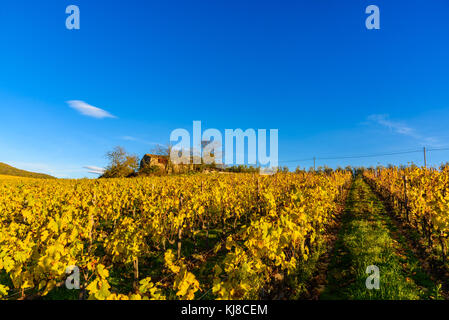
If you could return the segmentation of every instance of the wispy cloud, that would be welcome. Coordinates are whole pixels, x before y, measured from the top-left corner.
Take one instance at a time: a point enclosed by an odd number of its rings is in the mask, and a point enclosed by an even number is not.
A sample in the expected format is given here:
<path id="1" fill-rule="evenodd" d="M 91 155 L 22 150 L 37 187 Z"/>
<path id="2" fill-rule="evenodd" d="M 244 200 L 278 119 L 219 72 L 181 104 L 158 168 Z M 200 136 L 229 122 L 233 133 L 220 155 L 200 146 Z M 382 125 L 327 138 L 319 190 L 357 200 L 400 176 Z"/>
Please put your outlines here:
<path id="1" fill-rule="evenodd" d="M 369 115 L 368 120 L 376 123 L 382 126 L 386 127 L 395 132 L 399 134 L 400 134 L 413 137 L 417 137 L 418 136 L 415 131 L 415 130 L 401 122 L 397 122 L 395 121 L 389 120 L 389 116 L 384 114 L 375 114 L 370 116 Z"/>
<path id="2" fill-rule="evenodd" d="M 67 101 L 68 105 L 72 108 L 76 110 L 83 115 L 99 119 L 108 118 L 117 118 L 117 117 L 104 110 L 88 104 L 86 102 L 77 100 L 70 100 L 72 101 Z"/>
<path id="3" fill-rule="evenodd" d="M 417 132 L 415 129 L 401 121 L 394 121 L 389 119 L 389 115 L 385 114 L 373 114 L 368 117 L 368 121 L 372 122 L 387 128 L 393 132 L 402 135 L 407 136 L 419 141 L 419 143 L 424 144 L 430 144 L 434 145 L 438 143 L 438 139 L 434 137 L 426 137 Z"/>
<path id="4" fill-rule="evenodd" d="M 88 171 L 89 173 L 98 174 L 100 175 L 104 173 L 105 169 L 100 167 L 92 166 L 84 166 L 83 168 L 90 170 Z"/>
<path id="5" fill-rule="evenodd" d="M 134 137 L 130 136 L 124 136 L 120 138 L 127 141 L 137 141 L 138 139 Z"/>

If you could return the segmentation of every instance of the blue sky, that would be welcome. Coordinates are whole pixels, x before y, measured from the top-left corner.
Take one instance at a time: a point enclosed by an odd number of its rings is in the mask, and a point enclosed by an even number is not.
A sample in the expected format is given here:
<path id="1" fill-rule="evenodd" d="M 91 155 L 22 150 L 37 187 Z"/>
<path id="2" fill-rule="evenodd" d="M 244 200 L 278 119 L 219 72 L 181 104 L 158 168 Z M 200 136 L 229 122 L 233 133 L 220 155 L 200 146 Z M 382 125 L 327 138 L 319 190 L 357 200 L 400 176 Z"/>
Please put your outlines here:
<path id="1" fill-rule="evenodd" d="M 449 19 L 449 4 L 448 0 L 418 1 L 336 1 L 194 0 L 140 1 L 70 0 L 44 1 L 4 0 L 0 7 L 0 161 L 25 169 L 48 173 L 61 177 L 94 177 L 83 166 L 106 166 L 105 153 L 118 144 L 140 156 L 152 149 L 154 143 L 167 143 L 171 131 L 177 128 L 192 130 L 192 121 L 201 120 L 204 128 L 228 129 L 247 128 L 279 129 L 279 162 L 305 158 L 349 156 L 449 146 Z M 372 158 L 317 161 L 317 165 L 326 164 L 330 166 L 422 163 L 422 153 Z M 372 3 L 380 7 L 381 30 L 367 30 L 365 8 Z M 80 6 L 81 30 L 67 30 L 65 7 L 72 4 Z M 80 101 L 105 111 L 103 119 L 84 114 L 71 107 L 68 101 Z M 449 159 L 449 151 L 434 151 L 428 155 L 429 164 L 437 165 Z M 293 169 L 298 165 L 309 168 L 313 161 L 285 162 Z"/>

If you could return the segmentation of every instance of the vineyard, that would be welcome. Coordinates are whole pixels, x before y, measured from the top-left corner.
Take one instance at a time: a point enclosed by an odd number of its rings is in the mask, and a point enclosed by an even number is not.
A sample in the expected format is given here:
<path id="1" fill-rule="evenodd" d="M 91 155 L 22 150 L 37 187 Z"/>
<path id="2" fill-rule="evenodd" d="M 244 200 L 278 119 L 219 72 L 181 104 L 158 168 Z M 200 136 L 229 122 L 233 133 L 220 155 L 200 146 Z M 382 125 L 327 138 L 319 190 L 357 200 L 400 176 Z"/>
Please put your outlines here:
<path id="1" fill-rule="evenodd" d="M 248 174 L 212 174 L 124 179 L 74 180 L 39 180 L 20 178 L 0 178 L 0 295 L 5 299 L 251 299 L 276 298 L 288 290 L 290 297 L 303 295 L 305 280 L 305 271 L 310 270 L 324 244 L 323 239 L 328 224 L 334 220 L 352 176 L 349 172 L 342 171 L 329 174 L 278 174 L 271 176 Z M 80 289 L 71 291 L 65 288 L 66 271 L 75 267 L 80 271 Z"/>
<path id="2" fill-rule="evenodd" d="M 404 169 L 386 169 L 375 171 L 366 171 L 365 176 L 374 189 L 392 206 L 397 215 L 400 220 L 414 231 L 416 237 L 416 241 L 422 243 L 429 255 L 444 266 L 447 260 L 447 253 L 449 233 L 449 167 L 445 166 L 440 171 L 433 169 L 422 169 L 417 167 L 413 167 Z"/>
<path id="3" fill-rule="evenodd" d="M 220 173 L 120 179 L 44 180 L 28 178 L 0 176 L 0 299 L 93 299 L 104 300 L 151 299 L 156 300 L 227 299 L 311 299 L 311 292 L 318 292 L 322 299 L 440 299 L 441 284 L 445 285 L 449 224 L 449 171 L 446 167 L 439 171 L 412 167 L 404 169 L 363 170 L 363 174 L 353 175 L 352 171 L 281 173 L 269 176 L 248 173 L 224 174 Z M 366 266 L 381 265 L 383 284 L 379 290 L 366 290 Z M 75 290 L 67 290 L 66 279 L 76 268 L 81 281 Z M 330 260 L 323 266 L 322 260 Z"/>

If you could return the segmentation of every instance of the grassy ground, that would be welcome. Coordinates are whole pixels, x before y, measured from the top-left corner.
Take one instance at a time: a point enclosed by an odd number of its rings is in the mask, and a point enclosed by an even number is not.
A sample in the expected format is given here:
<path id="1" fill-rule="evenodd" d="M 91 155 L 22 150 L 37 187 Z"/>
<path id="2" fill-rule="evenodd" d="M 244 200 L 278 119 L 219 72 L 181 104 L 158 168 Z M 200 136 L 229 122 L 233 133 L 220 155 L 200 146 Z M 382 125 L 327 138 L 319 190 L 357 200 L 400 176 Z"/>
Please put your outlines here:
<path id="1" fill-rule="evenodd" d="M 391 300 L 440 299 L 438 288 L 420 268 L 418 260 L 408 248 L 406 241 L 398 232 L 388 215 L 384 206 L 361 177 L 356 177 L 347 200 L 347 205 L 342 218 L 342 225 L 328 271 L 326 288 L 319 299 L 374 299 Z M 371 265 L 378 266 L 380 275 L 380 282 L 379 289 L 366 289 L 366 279 L 371 275 L 366 273 L 366 268 Z"/>

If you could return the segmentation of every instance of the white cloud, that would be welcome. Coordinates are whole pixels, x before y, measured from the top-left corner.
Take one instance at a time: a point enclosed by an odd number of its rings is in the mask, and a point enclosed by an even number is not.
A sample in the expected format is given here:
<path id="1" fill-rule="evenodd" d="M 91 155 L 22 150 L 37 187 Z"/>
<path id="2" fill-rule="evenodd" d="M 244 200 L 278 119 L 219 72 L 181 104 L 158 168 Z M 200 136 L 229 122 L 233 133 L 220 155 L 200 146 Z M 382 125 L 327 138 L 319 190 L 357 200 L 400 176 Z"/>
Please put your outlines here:
<path id="1" fill-rule="evenodd" d="M 373 115 L 369 115 L 368 120 L 375 122 L 394 131 L 395 132 L 400 134 L 409 136 L 413 137 L 417 137 L 415 130 L 400 122 L 398 122 L 392 121 L 388 119 L 388 115 L 384 115 L 377 114 Z"/>
<path id="2" fill-rule="evenodd" d="M 76 110 L 83 115 L 96 118 L 98 119 L 109 118 L 116 118 L 115 116 L 104 110 L 90 105 L 82 101 L 76 100 L 70 100 L 72 101 L 67 101 L 68 105 L 72 108 Z"/>
<path id="3" fill-rule="evenodd" d="M 89 173 L 98 174 L 103 174 L 105 170 L 104 168 L 93 166 L 84 166 L 83 168 L 90 170 L 88 171 Z"/>
<path id="4" fill-rule="evenodd" d="M 122 139 L 128 141 L 137 141 L 137 138 L 130 136 L 123 136 Z"/>
<path id="5" fill-rule="evenodd" d="M 390 120 L 388 115 L 384 114 L 373 114 L 368 117 L 368 120 L 387 128 L 396 133 L 402 135 L 407 136 L 419 141 L 420 144 L 427 144 L 434 145 L 438 144 L 438 140 L 434 137 L 426 137 L 416 132 L 416 130 L 402 122 Z"/>

